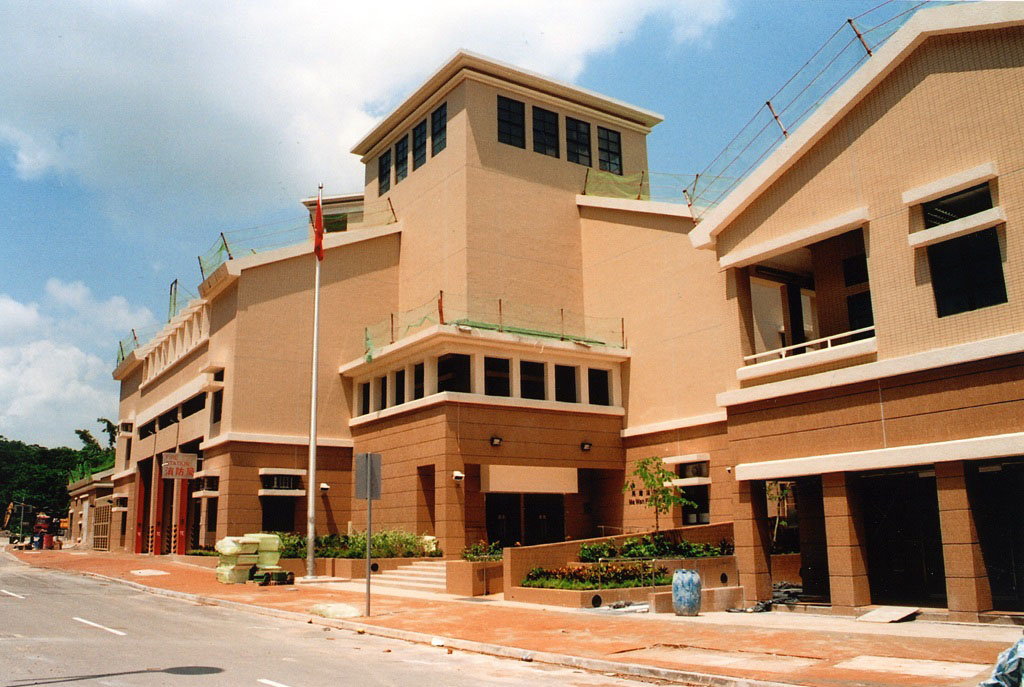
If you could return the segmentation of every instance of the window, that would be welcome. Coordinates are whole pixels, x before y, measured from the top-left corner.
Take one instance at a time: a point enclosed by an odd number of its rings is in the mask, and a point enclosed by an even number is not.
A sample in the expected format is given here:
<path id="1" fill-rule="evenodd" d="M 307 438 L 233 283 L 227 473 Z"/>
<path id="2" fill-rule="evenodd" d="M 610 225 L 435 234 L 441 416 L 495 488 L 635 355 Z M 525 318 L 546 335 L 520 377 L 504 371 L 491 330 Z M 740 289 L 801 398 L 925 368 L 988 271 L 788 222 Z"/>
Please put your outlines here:
<path id="1" fill-rule="evenodd" d="M 370 385 L 368 382 L 360 384 L 360 415 L 367 415 L 370 411 Z"/>
<path id="2" fill-rule="evenodd" d="M 387 406 L 387 376 L 383 376 L 377 379 L 379 392 L 377 410 L 384 410 Z"/>
<path id="3" fill-rule="evenodd" d="M 926 246 L 932 285 L 938 318 L 1008 302 L 1007 298 L 997 228 L 991 227 L 987 229 Z M 923 204 L 922 212 L 926 229 L 957 220 L 992 208 L 991 192 L 988 182 Z"/>
<path id="4" fill-rule="evenodd" d="M 440 152 L 446 148 L 446 132 L 447 114 L 446 103 L 444 103 L 431 113 L 431 122 L 432 156 L 436 156 Z"/>
<path id="5" fill-rule="evenodd" d="M 866 255 L 862 253 L 860 254 L 846 258 L 842 261 L 842 265 L 844 277 L 844 286 L 849 287 L 868 282 L 868 271 L 866 259 Z"/>
<path id="6" fill-rule="evenodd" d="M 389 191 L 390 187 L 391 159 L 391 151 L 389 150 L 381 154 L 378 161 L 378 194 L 382 195 Z"/>
<path id="7" fill-rule="evenodd" d="M 324 229 L 325 233 L 331 233 L 347 231 L 348 213 L 340 213 L 342 214 L 329 215 L 325 215 L 323 219 L 324 223 Z"/>
<path id="8" fill-rule="evenodd" d="M 566 141 L 567 159 L 572 162 L 591 167 L 590 140 L 590 124 L 570 117 L 566 117 Z"/>
<path id="9" fill-rule="evenodd" d="M 205 476 L 200 479 L 201 491 L 205 491 L 218 492 L 219 488 L 219 476 L 213 475 L 209 476 Z"/>
<path id="10" fill-rule="evenodd" d="M 610 371 L 590 368 L 588 374 L 589 404 L 596 405 L 611 406 L 610 391 Z"/>
<path id="11" fill-rule="evenodd" d="M 408 175 L 408 136 L 404 136 L 397 141 L 394 149 L 395 161 L 395 183 L 397 184 Z"/>
<path id="12" fill-rule="evenodd" d="M 414 127 L 412 134 L 413 156 L 413 169 L 414 171 L 426 163 L 427 120 L 425 119 Z"/>
<path id="13" fill-rule="evenodd" d="M 559 141 L 558 114 L 535 106 L 532 108 L 533 124 L 533 148 L 535 152 L 559 158 Z"/>
<path id="14" fill-rule="evenodd" d="M 405 402 L 405 370 L 399 370 L 395 372 L 395 395 L 394 404 L 399 405 Z"/>
<path id="15" fill-rule="evenodd" d="M 545 400 L 546 396 L 545 391 L 545 364 L 540 362 L 520 361 L 520 370 L 521 397 L 526 399 Z"/>
<path id="16" fill-rule="evenodd" d="M 847 306 L 850 331 L 871 327 L 874 325 L 872 308 L 870 296 L 870 291 L 864 291 L 847 297 Z M 870 336 L 872 332 L 864 332 L 864 336 Z M 862 337 L 859 334 L 855 339 Z"/>
<path id="17" fill-rule="evenodd" d="M 598 126 L 599 169 L 622 176 L 621 137 L 619 132 L 611 130 Z"/>
<path id="18" fill-rule="evenodd" d="M 470 356 L 463 354 L 449 354 L 437 358 L 437 379 L 439 392 L 449 391 L 470 393 Z"/>
<path id="19" fill-rule="evenodd" d="M 213 375 L 213 380 L 216 382 L 223 382 L 224 380 L 225 371 L 222 369 L 218 369 L 220 370 L 215 371 Z"/>
<path id="20" fill-rule="evenodd" d="M 221 422 L 222 417 L 223 395 L 223 390 L 218 390 L 213 393 L 211 408 L 211 424 L 216 424 Z"/>
<path id="21" fill-rule="evenodd" d="M 156 433 L 156 420 L 153 420 L 139 427 L 139 438 L 142 439 L 149 437 Z"/>
<path id="22" fill-rule="evenodd" d="M 206 394 L 199 394 L 184 402 L 181 407 L 181 417 L 185 418 L 195 414 L 204 409 L 206 405 Z"/>
<path id="23" fill-rule="evenodd" d="M 126 446 L 124 456 L 123 466 L 126 468 L 130 465 L 132 446 L 133 439 L 131 437 L 127 437 Z"/>
<path id="24" fill-rule="evenodd" d="M 486 395 L 509 397 L 511 394 L 510 379 L 510 361 L 507 359 L 499 358 L 485 357 L 484 364 L 484 391 Z"/>
<path id="25" fill-rule="evenodd" d="M 207 532 L 215 532 L 217 528 L 218 498 L 209 498 L 207 501 Z"/>
<path id="26" fill-rule="evenodd" d="M 260 475 L 261 487 L 265 489 L 297 490 L 302 488 L 300 480 L 300 476 L 296 475 L 268 474 L 270 475 Z"/>
<path id="27" fill-rule="evenodd" d="M 160 415 L 157 420 L 158 429 L 163 429 L 177 423 L 178 421 L 178 408 L 177 407 Z"/>
<path id="28" fill-rule="evenodd" d="M 555 400 L 562 402 L 574 403 L 577 402 L 576 367 L 571 366 L 555 365 Z"/>
<path id="29" fill-rule="evenodd" d="M 418 399 L 423 398 L 425 394 L 424 374 L 425 368 L 424 363 L 419 363 L 414 366 L 413 373 L 413 398 Z"/>
<path id="30" fill-rule="evenodd" d="M 510 145 L 521 148 L 525 148 L 524 103 L 498 95 L 497 103 L 498 141 Z"/>

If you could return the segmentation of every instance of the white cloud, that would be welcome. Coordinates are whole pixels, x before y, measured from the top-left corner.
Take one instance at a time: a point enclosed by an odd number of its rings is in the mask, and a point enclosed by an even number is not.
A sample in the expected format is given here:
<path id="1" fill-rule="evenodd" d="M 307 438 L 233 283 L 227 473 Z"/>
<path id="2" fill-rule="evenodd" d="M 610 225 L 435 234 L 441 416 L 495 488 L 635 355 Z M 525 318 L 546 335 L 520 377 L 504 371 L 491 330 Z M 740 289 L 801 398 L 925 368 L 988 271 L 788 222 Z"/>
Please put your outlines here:
<path id="1" fill-rule="evenodd" d="M 226 217 L 260 198 L 289 202 L 311 192 L 317 179 L 326 179 L 329 193 L 360 187 L 363 173 L 348 149 L 371 125 L 460 46 L 570 81 L 580 74 L 588 58 L 628 41 L 649 17 L 668 23 L 677 41 L 698 40 L 728 15 L 727 0 L 631 0 L 493 3 L 475 1 L 358 3 L 259 2 L 186 3 L 144 0 L 132 3 L 8 3 L 0 6 L 0 62 L 12 68 L 0 70 L 0 143 L 14 152 L 10 162 L 24 179 L 52 172 L 72 175 L 103 195 L 112 215 L 126 222 L 175 218 L 184 223 L 215 211 Z"/>
<path id="2" fill-rule="evenodd" d="M 38 302 L 24 303 L 0 292 L 0 433 L 10 438 L 47 445 L 79 445 L 73 431 L 77 428 L 94 428 L 96 418 L 101 416 L 113 418 L 117 411 L 118 387 L 110 375 L 114 362 L 116 340 L 132 326 L 149 326 L 157 323 L 149 309 L 134 307 L 121 296 L 98 300 L 82 282 L 65 282 L 52 277 Z"/>

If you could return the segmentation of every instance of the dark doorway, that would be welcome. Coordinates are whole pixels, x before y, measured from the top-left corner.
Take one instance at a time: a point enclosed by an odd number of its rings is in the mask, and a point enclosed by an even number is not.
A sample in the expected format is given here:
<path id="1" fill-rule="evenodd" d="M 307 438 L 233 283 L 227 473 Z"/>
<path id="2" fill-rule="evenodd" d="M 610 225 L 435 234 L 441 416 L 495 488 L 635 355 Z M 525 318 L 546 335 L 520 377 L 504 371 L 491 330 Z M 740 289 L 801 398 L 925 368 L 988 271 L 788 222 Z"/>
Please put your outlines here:
<path id="1" fill-rule="evenodd" d="M 489 541 L 500 541 L 503 545 L 511 546 L 517 543 L 524 545 L 534 545 L 564 540 L 565 532 L 564 525 L 565 513 L 564 496 L 560 494 L 551 494 L 487 493 L 486 500 L 487 532 Z"/>
<path id="2" fill-rule="evenodd" d="M 287 496 L 260 496 L 262 511 L 262 519 L 261 530 L 267 532 L 295 532 L 295 497 Z"/>
<path id="3" fill-rule="evenodd" d="M 829 575 L 823 494 L 820 474 L 798 478 L 795 483 L 795 493 L 797 513 L 799 548 L 801 559 L 802 600 L 809 602 L 828 602 L 830 598 Z"/>
<path id="4" fill-rule="evenodd" d="M 417 466 L 418 481 L 417 508 L 417 533 L 434 536 L 436 523 L 435 516 L 435 465 Z"/>
<path id="5" fill-rule="evenodd" d="M 969 467 L 967 484 L 970 505 L 975 515 L 975 521 L 990 585 L 994 610 L 1024 612 L 1024 497 L 1024 459 L 1017 458 L 1011 461 L 988 462 Z"/>
<path id="6" fill-rule="evenodd" d="M 138 488 L 136 508 L 136 532 L 135 553 L 150 553 L 150 533 L 151 521 L 150 516 L 152 491 L 150 487 L 154 460 L 151 458 L 138 462 L 139 477 L 137 481 Z"/>
<path id="7" fill-rule="evenodd" d="M 174 505 L 174 479 L 161 479 L 159 482 L 159 487 L 162 491 L 161 504 L 161 520 L 162 527 L 159 545 L 159 551 L 160 555 L 166 555 L 173 552 L 173 543 L 172 539 L 174 527 L 173 511 Z"/>
<path id="8" fill-rule="evenodd" d="M 933 469 L 923 469 L 898 472 L 889 471 L 862 475 L 858 481 L 863 510 L 864 530 L 867 542 L 868 574 L 872 603 L 942 607 L 947 605 L 936 483 Z"/>

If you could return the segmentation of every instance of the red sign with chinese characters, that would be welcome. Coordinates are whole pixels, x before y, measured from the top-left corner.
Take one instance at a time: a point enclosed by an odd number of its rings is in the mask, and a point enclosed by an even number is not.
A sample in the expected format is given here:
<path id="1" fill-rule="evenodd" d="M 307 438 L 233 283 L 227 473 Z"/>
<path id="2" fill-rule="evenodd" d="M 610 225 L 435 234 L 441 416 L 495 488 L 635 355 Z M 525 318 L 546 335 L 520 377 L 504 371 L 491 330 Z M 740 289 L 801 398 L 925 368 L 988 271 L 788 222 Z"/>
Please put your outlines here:
<path id="1" fill-rule="evenodd" d="M 193 479 L 197 468 L 197 454 L 181 453 L 166 453 L 162 454 L 161 473 L 162 478 L 167 479 Z"/>

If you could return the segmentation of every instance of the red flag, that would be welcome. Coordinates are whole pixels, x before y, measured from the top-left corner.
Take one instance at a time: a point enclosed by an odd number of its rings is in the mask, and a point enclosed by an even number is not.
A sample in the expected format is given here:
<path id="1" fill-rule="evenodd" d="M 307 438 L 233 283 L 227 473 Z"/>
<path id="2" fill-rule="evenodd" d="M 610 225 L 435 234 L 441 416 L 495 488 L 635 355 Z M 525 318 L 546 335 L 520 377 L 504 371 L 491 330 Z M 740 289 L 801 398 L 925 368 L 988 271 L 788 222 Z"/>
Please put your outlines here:
<path id="1" fill-rule="evenodd" d="M 324 225 L 323 220 L 322 197 L 322 186 L 318 194 L 317 206 L 313 224 L 314 234 L 314 253 L 321 262 L 324 258 L 323 247 Z"/>

